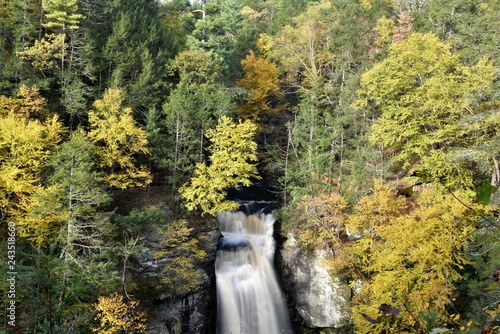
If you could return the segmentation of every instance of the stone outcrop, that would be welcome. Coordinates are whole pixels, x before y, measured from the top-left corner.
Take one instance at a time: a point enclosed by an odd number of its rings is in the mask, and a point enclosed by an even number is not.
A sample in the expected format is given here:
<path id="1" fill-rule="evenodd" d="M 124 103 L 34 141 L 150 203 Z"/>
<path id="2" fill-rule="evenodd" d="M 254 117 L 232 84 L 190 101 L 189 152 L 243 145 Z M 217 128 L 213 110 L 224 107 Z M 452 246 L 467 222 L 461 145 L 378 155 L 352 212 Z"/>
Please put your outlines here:
<path id="1" fill-rule="evenodd" d="M 149 311 L 148 334 L 213 333 L 214 325 L 211 319 L 215 319 L 216 300 L 215 287 L 215 258 L 216 248 L 220 233 L 217 227 L 209 227 L 207 223 L 205 226 L 196 226 L 195 236 L 199 241 L 200 248 L 205 251 L 206 256 L 196 262 L 196 267 L 200 274 L 194 287 L 180 295 L 172 296 L 167 293 L 159 293 L 152 296 L 150 301 L 153 306 Z M 152 233 L 144 243 L 144 250 L 141 256 L 137 274 L 143 277 L 146 285 L 151 285 L 161 281 L 162 277 L 168 277 L 169 273 L 162 269 L 176 257 L 182 254 L 174 249 L 160 258 L 155 258 L 154 252 L 162 248 L 160 243 L 161 237 Z"/>
<path id="2" fill-rule="evenodd" d="M 349 332 L 350 326 L 350 307 L 351 289 L 337 278 L 331 276 L 324 260 L 326 253 L 322 250 L 307 251 L 300 249 L 297 242 L 292 234 L 288 234 L 281 250 L 281 262 L 285 292 L 289 297 L 298 317 L 296 321 L 309 328 L 327 328 L 336 329 L 336 332 Z"/>

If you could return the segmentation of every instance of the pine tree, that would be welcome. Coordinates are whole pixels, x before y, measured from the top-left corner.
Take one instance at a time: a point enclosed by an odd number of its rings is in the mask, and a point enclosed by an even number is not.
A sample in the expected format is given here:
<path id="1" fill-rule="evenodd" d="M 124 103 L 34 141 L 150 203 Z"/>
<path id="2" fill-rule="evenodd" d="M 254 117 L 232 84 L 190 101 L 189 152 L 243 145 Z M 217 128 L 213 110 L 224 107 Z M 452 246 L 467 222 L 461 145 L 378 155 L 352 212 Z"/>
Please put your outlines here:
<path id="1" fill-rule="evenodd" d="M 172 92 L 163 106 L 163 110 L 167 139 L 171 146 L 163 158 L 166 164 L 160 167 L 167 168 L 171 173 L 169 180 L 175 189 L 189 177 L 193 170 L 196 163 L 203 161 L 206 143 L 204 137 L 206 131 L 215 124 L 218 117 L 232 109 L 232 104 L 228 91 L 218 83 L 221 67 L 213 58 L 212 54 L 199 49 L 183 51 L 172 62 L 169 67 L 173 75 L 179 76 L 179 82 Z"/>
<path id="2" fill-rule="evenodd" d="M 97 65 L 104 77 L 102 83 L 101 89 L 108 87 L 120 87 L 123 92 L 123 97 L 127 104 L 142 116 L 145 116 L 150 108 L 160 108 L 165 93 L 167 89 L 163 69 L 168 61 L 177 51 L 172 44 L 173 37 L 161 20 L 159 2 L 150 0 L 119 0 L 111 3 L 106 9 L 110 14 L 111 28 L 108 36 L 101 36 L 106 39 L 98 46 L 101 56 Z M 124 39 L 128 43 L 123 43 Z"/>

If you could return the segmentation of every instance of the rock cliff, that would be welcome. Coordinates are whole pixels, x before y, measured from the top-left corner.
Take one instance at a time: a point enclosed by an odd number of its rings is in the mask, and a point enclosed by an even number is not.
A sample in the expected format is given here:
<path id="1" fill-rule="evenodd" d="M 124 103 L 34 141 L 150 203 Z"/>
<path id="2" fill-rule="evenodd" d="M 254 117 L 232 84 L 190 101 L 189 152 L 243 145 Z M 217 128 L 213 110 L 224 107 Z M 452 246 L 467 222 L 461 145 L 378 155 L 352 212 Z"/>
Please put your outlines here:
<path id="1" fill-rule="evenodd" d="M 153 334 L 206 333 L 213 333 L 215 328 L 212 319 L 215 319 L 216 302 L 215 283 L 215 251 L 220 233 L 218 228 L 206 225 L 196 227 L 193 237 L 197 238 L 201 249 L 205 251 L 206 255 L 195 263 L 199 276 L 189 289 L 173 296 L 169 291 L 162 292 L 161 287 L 158 293 L 151 296 L 150 315 L 148 333 Z M 172 262 L 179 254 L 175 249 L 159 258 L 155 256 L 155 252 L 161 247 L 153 234 L 148 239 L 141 257 L 139 266 L 142 276 L 146 278 L 145 283 L 149 285 L 157 283 L 161 285 L 163 278 L 170 278 L 171 273 L 164 270 L 165 265 Z"/>
<path id="2" fill-rule="evenodd" d="M 350 333 L 350 307 L 351 289 L 337 278 L 331 276 L 327 265 L 324 260 L 326 253 L 322 250 L 307 251 L 300 249 L 298 244 L 293 235 L 289 233 L 280 253 L 280 264 L 282 268 L 284 289 L 290 300 L 297 322 L 308 329 L 331 329 L 331 332 L 344 333 Z"/>

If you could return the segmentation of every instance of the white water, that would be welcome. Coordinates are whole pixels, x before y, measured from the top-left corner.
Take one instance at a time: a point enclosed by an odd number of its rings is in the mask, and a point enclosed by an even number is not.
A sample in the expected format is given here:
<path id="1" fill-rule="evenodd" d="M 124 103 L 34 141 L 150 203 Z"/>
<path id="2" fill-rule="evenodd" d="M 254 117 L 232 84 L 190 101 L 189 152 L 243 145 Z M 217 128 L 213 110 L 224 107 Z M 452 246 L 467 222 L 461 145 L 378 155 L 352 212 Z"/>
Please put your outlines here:
<path id="1" fill-rule="evenodd" d="M 273 233 L 274 216 L 270 214 L 246 215 L 241 212 L 226 212 L 218 215 L 222 237 L 216 257 L 216 271 L 218 311 L 217 334 L 266 334 L 293 333 L 290 322 L 286 303 L 277 281 L 273 266 L 275 243 Z"/>

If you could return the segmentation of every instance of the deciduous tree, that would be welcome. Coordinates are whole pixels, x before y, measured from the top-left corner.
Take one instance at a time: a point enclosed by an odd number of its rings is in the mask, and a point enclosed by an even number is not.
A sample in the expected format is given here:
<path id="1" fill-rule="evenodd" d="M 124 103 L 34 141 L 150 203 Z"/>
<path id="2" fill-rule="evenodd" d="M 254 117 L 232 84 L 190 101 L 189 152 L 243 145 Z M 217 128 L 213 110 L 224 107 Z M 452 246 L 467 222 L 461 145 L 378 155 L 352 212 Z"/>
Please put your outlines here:
<path id="1" fill-rule="evenodd" d="M 241 61 L 244 73 L 244 77 L 235 82 L 237 86 L 242 88 L 246 91 L 247 95 L 244 99 L 246 103 L 235 110 L 244 119 L 249 119 L 257 122 L 262 114 L 268 114 L 273 112 L 273 99 L 278 99 L 282 98 L 283 94 L 279 86 L 279 75 L 277 66 L 269 62 L 265 59 L 255 55 L 253 51 L 249 51 L 251 52 Z"/>
<path id="2" fill-rule="evenodd" d="M 237 209 L 240 204 L 225 199 L 229 187 L 246 186 L 251 185 L 253 179 L 259 178 L 256 166 L 257 158 L 256 151 L 257 145 L 253 140 L 256 130 L 256 125 L 250 121 L 236 123 L 226 116 L 222 116 L 216 128 L 207 131 L 206 136 L 212 142 L 209 150 L 211 163 L 208 167 L 205 163 L 197 163 L 195 174 L 188 183 L 181 187 L 180 192 L 186 203 L 187 209 L 191 211 L 199 207 L 203 213 L 214 215 L 219 212 Z"/>
<path id="3" fill-rule="evenodd" d="M 414 33 L 404 40 L 392 45 L 389 57 L 374 67 L 363 75 L 359 95 L 358 106 L 379 116 L 371 129 L 371 142 L 379 145 L 392 155 L 391 160 L 409 173 L 425 178 L 440 179 L 450 185 L 460 184 L 470 187 L 474 187 L 474 178 L 485 171 L 476 172 L 468 166 L 477 163 L 484 159 L 498 158 L 498 150 L 486 152 L 481 146 L 495 138 L 493 127 L 498 127 L 500 119 L 495 111 L 490 109 L 482 99 L 487 97 L 494 75 L 494 67 L 483 59 L 475 66 L 470 67 L 460 64 L 459 59 L 450 52 L 449 46 L 443 43 L 434 35 Z"/>
<path id="4" fill-rule="evenodd" d="M 167 292 L 173 300 L 178 296 L 197 289 L 202 278 L 202 272 L 196 266 L 196 262 L 203 258 L 207 254 L 200 247 L 197 239 L 192 233 L 194 229 L 189 227 L 187 221 L 183 220 L 175 220 L 177 221 L 168 222 L 159 231 L 163 237 L 162 244 L 166 247 L 153 255 L 157 258 L 168 256 L 173 250 L 176 254 L 173 259 L 163 270 L 168 273 L 162 279 L 162 283 L 166 285 Z"/>
<path id="5" fill-rule="evenodd" d="M 437 187 L 430 187 L 414 193 L 410 198 L 399 196 L 387 185 L 376 183 L 373 194 L 363 197 L 357 206 L 355 214 L 349 218 L 348 229 L 356 235 L 354 240 L 345 247 L 345 251 L 351 258 L 347 262 L 347 266 L 352 268 L 351 274 L 361 278 L 364 282 L 359 293 L 354 298 L 354 319 L 358 333 L 384 333 L 388 330 L 401 331 L 414 329 L 418 332 L 428 332 L 449 320 L 448 306 L 451 305 L 456 283 L 462 278 L 460 269 L 467 263 L 463 247 L 474 228 L 473 223 L 477 218 L 477 208 L 471 210 L 458 201 L 453 195 Z M 379 318 L 379 310 L 382 305 L 387 305 L 396 310 L 397 314 L 384 314 L 387 319 L 379 321 L 368 321 Z M 462 198 L 467 198 L 465 193 L 456 193 Z"/>
<path id="6" fill-rule="evenodd" d="M 20 98 L 0 98 L 0 206 L 3 218 L 7 214 L 16 216 L 16 219 L 20 219 L 26 213 L 26 209 L 30 206 L 30 197 L 40 186 L 42 168 L 50 157 L 52 149 L 61 141 L 62 127 L 56 116 L 44 118 L 40 113 L 44 113 L 43 105 L 45 100 L 37 94 L 36 89 L 32 90 L 23 87 Z M 24 233 L 22 222 L 20 222 L 20 235 Z M 31 119 L 30 116 L 36 116 L 42 119 Z"/>
<path id="7" fill-rule="evenodd" d="M 132 116 L 132 109 L 128 107 L 123 107 L 123 98 L 120 90 L 116 89 L 108 89 L 105 93 L 102 99 L 94 102 L 94 110 L 89 111 L 89 116 L 90 130 L 88 134 L 89 139 L 97 146 L 97 153 L 99 157 L 99 164 L 106 172 L 105 179 L 110 186 L 122 189 L 135 186 L 142 186 L 147 184 L 151 181 L 151 177 L 145 166 L 137 166 L 136 157 L 140 154 L 147 154 L 147 135 L 145 131 L 138 127 Z"/>
<path id="8" fill-rule="evenodd" d="M 122 296 L 116 293 L 109 296 L 101 296 L 95 306 L 96 318 L 99 322 L 99 326 L 92 329 L 94 333 L 115 334 L 124 332 L 134 334 L 139 334 L 146 333 L 147 328 L 146 324 L 147 316 L 145 312 L 139 309 L 139 302 L 135 300 L 127 300 Z"/>

